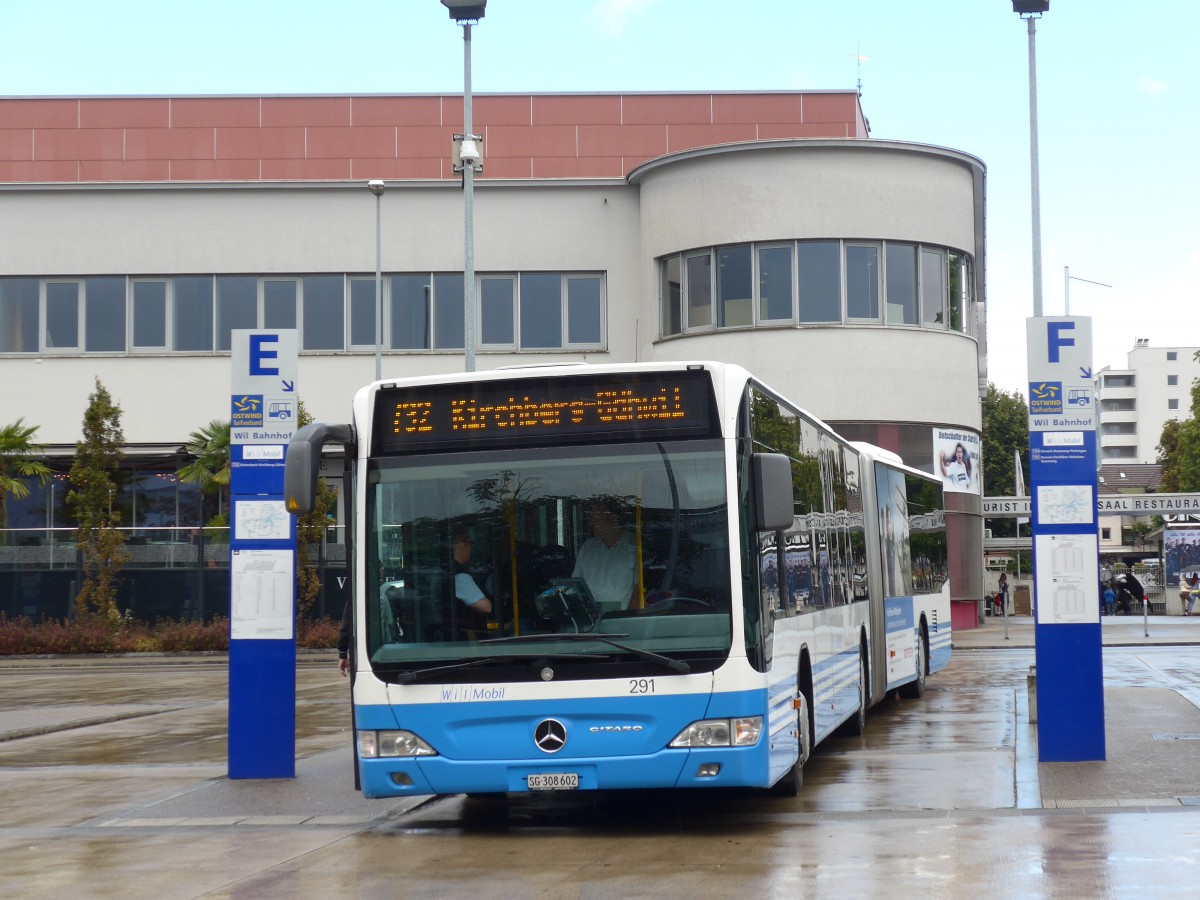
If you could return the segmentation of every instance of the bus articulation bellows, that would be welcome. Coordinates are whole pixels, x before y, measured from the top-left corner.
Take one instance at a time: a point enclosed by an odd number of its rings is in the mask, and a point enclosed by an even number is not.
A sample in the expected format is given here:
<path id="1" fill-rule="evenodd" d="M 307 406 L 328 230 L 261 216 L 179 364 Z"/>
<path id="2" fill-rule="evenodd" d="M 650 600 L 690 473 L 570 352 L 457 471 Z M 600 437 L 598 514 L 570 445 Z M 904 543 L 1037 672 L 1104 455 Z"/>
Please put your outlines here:
<path id="1" fill-rule="evenodd" d="M 945 528 L 940 480 L 904 465 L 894 453 L 847 441 L 735 365 L 700 363 L 543 367 L 377 382 L 357 392 L 350 424 L 310 424 L 296 433 L 287 454 L 284 498 L 295 514 L 311 509 L 324 443 L 342 443 L 347 456 L 348 557 L 353 588 L 352 696 L 359 785 L 366 796 L 643 788 L 745 786 L 796 792 L 811 748 L 836 730 L 861 731 L 868 707 L 894 690 L 920 697 L 927 676 L 946 666 L 951 652 Z"/>

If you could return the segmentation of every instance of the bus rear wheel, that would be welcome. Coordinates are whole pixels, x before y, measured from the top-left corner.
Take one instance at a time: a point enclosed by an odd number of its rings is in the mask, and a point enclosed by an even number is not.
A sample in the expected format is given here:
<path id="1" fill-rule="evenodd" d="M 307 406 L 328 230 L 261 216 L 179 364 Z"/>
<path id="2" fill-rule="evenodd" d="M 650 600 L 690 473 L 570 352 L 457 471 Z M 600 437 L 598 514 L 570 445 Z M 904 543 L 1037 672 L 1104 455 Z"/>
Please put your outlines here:
<path id="1" fill-rule="evenodd" d="M 907 699 L 919 699 L 924 695 L 926 686 L 926 678 L 928 667 L 928 647 L 925 629 L 923 623 L 918 632 L 917 653 L 917 676 L 915 680 L 904 685 L 900 689 L 901 696 Z"/>
<path id="2" fill-rule="evenodd" d="M 858 690 L 859 698 L 858 709 L 848 720 L 843 723 L 839 730 L 841 734 L 849 736 L 860 736 L 864 734 L 866 727 L 866 721 L 868 702 L 867 668 L 864 654 L 860 651 L 858 673 Z"/>

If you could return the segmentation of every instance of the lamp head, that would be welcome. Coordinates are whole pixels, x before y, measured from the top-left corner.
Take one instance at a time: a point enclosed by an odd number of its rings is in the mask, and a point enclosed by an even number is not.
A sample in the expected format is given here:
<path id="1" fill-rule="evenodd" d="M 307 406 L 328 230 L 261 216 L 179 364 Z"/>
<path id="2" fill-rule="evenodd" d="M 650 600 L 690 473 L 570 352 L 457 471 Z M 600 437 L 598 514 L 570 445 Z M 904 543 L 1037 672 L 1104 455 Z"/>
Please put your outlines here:
<path id="1" fill-rule="evenodd" d="M 382 180 L 374 179 L 369 181 L 367 185 L 370 191 L 377 197 L 381 196 L 384 192 L 386 188 L 386 183 Z"/>
<path id="2" fill-rule="evenodd" d="M 1047 12 L 1049 8 L 1049 0 L 1013 0 L 1013 10 L 1020 15 L 1032 15 Z"/>
<path id="3" fill-rule="evenodd" d="M 480 20 L 484 17 L 486 4 L 486 0 L 441 0 L 442 4 L 448 9 L 450 17 L 460 24 Z"/>

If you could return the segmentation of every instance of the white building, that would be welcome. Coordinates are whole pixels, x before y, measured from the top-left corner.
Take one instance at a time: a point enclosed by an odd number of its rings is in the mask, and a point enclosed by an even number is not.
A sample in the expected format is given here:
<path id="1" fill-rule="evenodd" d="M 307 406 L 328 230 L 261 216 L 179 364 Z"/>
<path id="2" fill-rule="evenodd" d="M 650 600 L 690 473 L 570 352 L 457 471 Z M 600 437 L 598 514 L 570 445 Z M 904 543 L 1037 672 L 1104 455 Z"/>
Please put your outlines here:
<path id="1" fill-rule="evenodd" d="M 1095 392 L 1099 415 L 1099 443 L 1101 462 L 1155 463 L 1157 458 L 1157 448 L 1164 424 L 1170 419 L 1184 419 L 1190 416 L 1192 383 L 1200 376 L 1200 363 L 1195 358 L 1198 347 L 1151 347 L 1146 339 L 1138 339 L 1127 357 L 1126 367 L 1120 370 L 1105 366 L 1095 377 Z"/>
<path id="2" fill-rule="evenodd" d="M 482 95 L 475 101 L 475 129 L 483 134 L 484 168 L 475 188 L 478 369 L 526 363 L 714 359 L 741 364 L 852 439 L 870 441 L 933 473 L 936 430 L 978 439 L 986 364 L 984 337 L 985 166 L 974 156 L 946 148 L 871 139 L 855 92 L 779 92 L 758 94 Z M 295 327 L 300 335 L 299 394 L 316 419 L 344 421 L 354 390 L 374 377 L 375 202 L 366 180 L 387 180 L 382 202 L 383 377 L 459 372 L 463 365 L 463 195 L 449 158 L 452 133 L 462 130 L 461 97 L 453 96 L 0 99 L 0 359 L 9 389 L 0 394 L 0 422 L 34 423 L 55 467 L 65 473 L 95 377 L 122 408 L 131 463 L 119 505 L 133 528 L 200 526 L 210 511 L 172 477 L 189 433 L 215 419 L 229 419 L 230 329 Z M 978 492 L 946 494 L 961 515 L 951 533 L 954 597 L 972 603 L 981 596 L 982 525 Z M 68 524 L 52 487 L 10 507 L 10 529 Z"/>

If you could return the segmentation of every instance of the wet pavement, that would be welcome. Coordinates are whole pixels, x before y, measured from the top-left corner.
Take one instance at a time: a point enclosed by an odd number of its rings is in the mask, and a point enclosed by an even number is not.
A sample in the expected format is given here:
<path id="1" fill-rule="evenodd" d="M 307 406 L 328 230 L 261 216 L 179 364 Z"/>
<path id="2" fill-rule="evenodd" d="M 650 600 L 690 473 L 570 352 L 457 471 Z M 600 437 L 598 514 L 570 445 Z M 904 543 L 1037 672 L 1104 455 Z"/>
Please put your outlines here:
<path id="1" fill-rule="evenodd" d="M 1200 896 L 1200 619 L 1151 617 L 1146 638 L 1141 618 L 1104 620 L 1107 759 L 1103 762 L 1038 764 L 1025 677 L 1033 661 L 1031 620 L 988 621 L 980 630 L 956 633 L 954 658 L 920 701 L 887 701 L 872 710 L 865 736 L 827 740 L 806 767 L 802 795 L 786 800 L 748 791 L 517 795 L 490 799 L 455 797 L 366 801 L 353 789 L 347 691 L 332 654 L 304 655 L 297 671 L 297 778 L 234 782 L 225 777 L 226 673 L 224 657 L 0 660 L 0 848 L 4 896 L 169 897 L 557 897 L 776 896 L 1089 897 Z"/>

